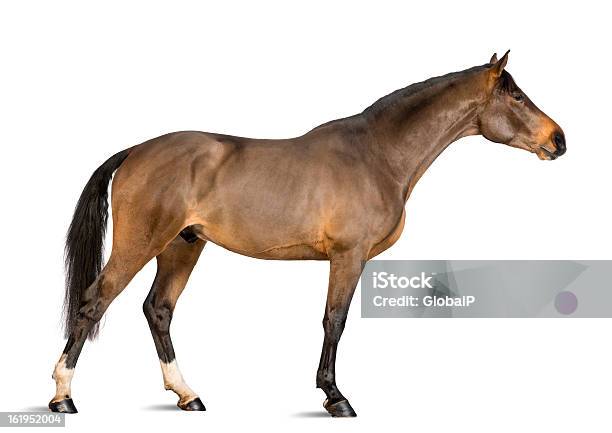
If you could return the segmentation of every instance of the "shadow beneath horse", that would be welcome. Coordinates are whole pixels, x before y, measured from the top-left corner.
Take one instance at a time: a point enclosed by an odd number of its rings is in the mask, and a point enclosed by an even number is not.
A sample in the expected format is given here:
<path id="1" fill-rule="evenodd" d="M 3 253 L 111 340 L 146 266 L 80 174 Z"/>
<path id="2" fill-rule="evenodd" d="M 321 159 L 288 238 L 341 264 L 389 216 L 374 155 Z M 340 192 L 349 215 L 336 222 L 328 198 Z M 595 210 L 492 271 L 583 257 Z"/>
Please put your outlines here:
<path id="1" fill-rule="evenodd" d="M 181 411 L 181 410 L 177 405 L 173 404 L 154 404 L 156 405 L 152 405 L 144 407 L 143 410 L 150 411 Z"/>
<path id="2" fill-rule="evenodd" d="M 327 412 L 323 411 L 308 411 L 306 412 L 300 412 L 293 415 L 293 417 L 300 418 L 329 418 L 330 416 Z"/>
<path id="3" fill-rule="evenodd" d="M 44 406 L 40 405 L 42 406 L 31 406 L 23 408 L 24 411 L 29 412 L 50 412 L 50 410 L 48 406 Z"/>

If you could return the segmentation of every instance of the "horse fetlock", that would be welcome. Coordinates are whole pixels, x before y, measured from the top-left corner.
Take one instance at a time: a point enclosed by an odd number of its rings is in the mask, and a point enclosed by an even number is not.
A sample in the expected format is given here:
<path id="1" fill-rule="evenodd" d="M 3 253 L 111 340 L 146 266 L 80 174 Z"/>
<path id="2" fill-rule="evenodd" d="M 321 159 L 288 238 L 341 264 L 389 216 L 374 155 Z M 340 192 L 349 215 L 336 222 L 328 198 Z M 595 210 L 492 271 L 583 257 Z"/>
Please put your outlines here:
<path id="1" fill-rule="evenodd" d="M 179 404 L 186 404 L 190 401 L 198 397 L 196 393 L 188 386 L 184 380 L 176 362 L 176 359 L 168 363 L 161 361 L 160 363 L 162 370 L 165 390 L 171 390 L 177 394 L 180 397 Z"/>
<path id="2" fill-rule="evenodd" d="M 62 354 L 54 369 L 52 376 L 56 383 L 56 392 L 54 398 L 50 401 L 53 403 L 59 402 L 65 399 L 69 399 L 71 394 L 71 382 L 74 372 L 74 368 L 69 368 L 67 364 L 67 354 Z"/>

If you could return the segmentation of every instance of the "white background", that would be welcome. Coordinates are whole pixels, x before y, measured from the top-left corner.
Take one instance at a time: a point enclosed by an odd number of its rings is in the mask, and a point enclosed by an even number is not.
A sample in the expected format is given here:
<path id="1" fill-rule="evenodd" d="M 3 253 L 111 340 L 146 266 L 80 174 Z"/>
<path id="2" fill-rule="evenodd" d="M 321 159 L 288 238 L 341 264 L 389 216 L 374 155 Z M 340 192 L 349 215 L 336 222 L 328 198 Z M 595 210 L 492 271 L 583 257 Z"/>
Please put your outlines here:
<path id="1" fill-rule="evenodd" d="M 3 2 L 0 11 L 0 131 L 1 159 L 0 410 L 43 410 L 54 392 L 51 370 L 64 345 L 59 320 L 63 294 L 62 245 L 76 200 L 92 171 L 116 151 L 173 130 L 194 129 L 254 137 L 278 138 L 299 135 L 322 122 L 356 113 L 386 93 L 423 79 L 487 62 L 492 53 L 512 49 L 507 69 L 530 97 L 566 130 L 568 153 L 555 162 L 542 162 L 534 155 L 475 137 L 463 139 L 446 150 L 420 181 L 408 203 L 406 227 L 400 241 L 379 259 L 611 259 L 610 198 L 610 92 L 609 15 L 598 2 L 498 2 L 338 3 L 309 1 L 298 7 L 287 2 L 104 2 L 94 6 L 81 2 Z M 172 331 L 177 357 L 187 382 L 199 393 L 208 410 L 205 414 L 174 411 L 175 394 L 164 391 L 155 350 L 141 307 L 156 270 L 151 262 L 110 307 L 99 340 L 85 345 L 73 382 L 73 396 L 80 413 L 67 419 L 70 431 L 105 431 L 143 425 L 161 430 L 235 431 L 256 430 L 337 431 L 382 429 L 420 431 L 608 431 L 612 356 L 609 320 L 361 320 L 358 290 L 339 350 L 337 383 L 359 414 L 355 420 L 321 418 L 323 394 L 314 384 L 323 333 L 321 324 L 329 263 L 262 261 L 239 256 L 209 243 L 176 310 Z"/>

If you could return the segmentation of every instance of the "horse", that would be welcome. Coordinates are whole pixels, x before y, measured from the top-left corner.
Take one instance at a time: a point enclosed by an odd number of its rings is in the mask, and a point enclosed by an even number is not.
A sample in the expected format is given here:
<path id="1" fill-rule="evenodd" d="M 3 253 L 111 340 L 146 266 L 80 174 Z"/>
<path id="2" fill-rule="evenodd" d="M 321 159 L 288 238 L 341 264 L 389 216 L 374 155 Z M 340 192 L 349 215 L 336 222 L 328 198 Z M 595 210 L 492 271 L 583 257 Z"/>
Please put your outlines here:
<path id="1" fill-rule="evenodd" d="M 327 396 L 322 406 L 334 417 L 357 416 L 346 397 L 340 392 L 335 379 L 335 359 L 353 294 L 365 263 L 393 245 L 402 233 L 405 220 L 405 204 L 420 177 L 447 146 L 462 137 L 476 135 L 533 153 L 543 160 L 553 160 L 567 152 L 564 131 L 529 99 L 505 69 L 509 52 L 499 59 L 495 55 L 485 64 L 413 84 L 383 97 L 359 114 L 325 123 L 298 137 L 287 139 L 256 139 L 195 131 L 180 131 L 161 136 L 116 153 L 93 172 L 77 203 L 66 239 L 66 289 L 64 311 L 66 345 L 53 371 L 57 392 L 48 405 L 52 412 L 77 413 L 71 394 L 71 379 L 85 340 L 97 336 L 99 321 L 109 306 L 144 265 L 156 257 L 158 271 L 143 306 L 161 366 L 165 388 L 178 394 L 178 408 L 189 411 L 205 411 L 201 398 L 187 384 L 178 368 L 169 330 L 175 306 L 206 243 L 210 241 L 230 251 L 255 258 L 277 260 L 326 260 L 330 262 L 329 283 L 323 322 L 324 340 L 315 383 Z M 108 186 L 112 177 L 112 250 L 107 263 L 103 266 L 103 245 L 108 215 Z"/>

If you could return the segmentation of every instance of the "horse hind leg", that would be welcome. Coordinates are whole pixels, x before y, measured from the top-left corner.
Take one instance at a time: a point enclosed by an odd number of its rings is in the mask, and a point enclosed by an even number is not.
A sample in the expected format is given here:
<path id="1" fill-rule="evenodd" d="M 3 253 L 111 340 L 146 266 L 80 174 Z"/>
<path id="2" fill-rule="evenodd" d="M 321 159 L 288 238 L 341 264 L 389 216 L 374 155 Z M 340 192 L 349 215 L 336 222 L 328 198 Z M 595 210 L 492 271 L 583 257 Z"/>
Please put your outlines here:
<path id="1" fill-rule="evenodd" d="M 180 232 L 180 223 L 170 220 L 165 225 L 165 230 L 156 231 L 154 227 L 143 227 L 130 222 L 129 213 L 124 217 L 115 218 L 113 248 L 108 262 L 96 279 L 81 295 L 77 316 L 74 324 L 71 328 L 66 345 L 61 356 L 54 369 L 53 376 L 56 383 L 56 391 L 55 395 L 49 404 L 49 408 L 55 412 L 77 413 L 77 411 L 71 397 L 71 382 L 76 364 L 88 334 L 99 321 L 111 303 L 123 290 L 140 269 L 149 261 L 161 252 Z"/>
<path id="2" fill-rule="evenodd" d="M 81 300 L 81 306 L 75 323 L 62 354 L 56 365 L 52 376 L 56 383 L 56 393 L 48 407 L 55 412 L 77 413 L 77 411 L 71 397 L 71 382 L 79 355 L 90 331 L 101 318 L 110 304 L 148 260 L 124 260 L 118 255 L 111 258 L 93 284 L 85 291 Z"/>
<path id="3" fill-rule="evenodd" d="M 205 244 L 203 240 L 190 238 L 186 240 L 181 231 L 181 236 L 176 238 L 157 258 L 157 273 L 150 292 L 143 305 L 143 310 L 149 325 L 158 355 L 162 371 L 165 388 L 173 391 L 179 396 L 178 407 L 184 410 L 193 411 L 204 411 L 205 407 L 196 393 L 185 382 L 177 364 L 169 330 L 174 309 L 177 301 L 184 288 Z"/>

